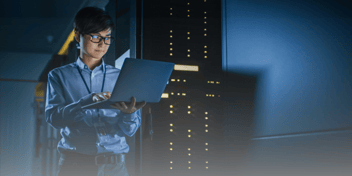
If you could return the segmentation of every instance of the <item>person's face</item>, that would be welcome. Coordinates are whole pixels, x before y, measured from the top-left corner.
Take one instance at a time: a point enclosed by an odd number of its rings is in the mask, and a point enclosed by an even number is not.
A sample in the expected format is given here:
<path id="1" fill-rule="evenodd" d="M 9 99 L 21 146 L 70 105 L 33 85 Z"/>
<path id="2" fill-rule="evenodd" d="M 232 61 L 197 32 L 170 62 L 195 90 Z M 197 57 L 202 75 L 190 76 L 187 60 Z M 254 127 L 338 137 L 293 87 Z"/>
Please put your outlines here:
<path id="1" fill-rule="evenodd" d="M 93 43 L 91 40 L 91 36 L 87 34 L 82 34 L 80 35 L 77 31 L 75 37 L 76 41 L 80 44 L 80 53 L 81 57 L 89 57 L 95 59 L 101 59 L 105 54 L 109 48 L 109 45 L 105 44 L 103 39 L 98 43 Z M 104 38 L 107 37 L 111 37 L 111 31 L 109 30 L 105 30 L 97 33 L 89 33 L 92 35 L 96 35 L 100 36 Z"/>

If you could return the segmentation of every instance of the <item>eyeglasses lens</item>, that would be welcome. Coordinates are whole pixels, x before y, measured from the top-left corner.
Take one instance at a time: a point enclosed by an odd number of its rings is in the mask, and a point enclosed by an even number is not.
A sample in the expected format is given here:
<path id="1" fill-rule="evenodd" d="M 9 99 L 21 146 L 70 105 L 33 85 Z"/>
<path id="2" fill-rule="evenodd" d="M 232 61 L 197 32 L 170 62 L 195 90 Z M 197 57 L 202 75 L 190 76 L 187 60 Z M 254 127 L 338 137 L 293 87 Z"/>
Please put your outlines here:
<path id="1" fill-rule="evenodd" d="M 92 36 L 91 39 L 91 41 L 95 43 L 99 43 L 102 39 L 104 39 L 104 43 L 109 45 L 113 42 L 113 38 L 109 37 L 107 37 L 103 38 L 99 36 Z"/>

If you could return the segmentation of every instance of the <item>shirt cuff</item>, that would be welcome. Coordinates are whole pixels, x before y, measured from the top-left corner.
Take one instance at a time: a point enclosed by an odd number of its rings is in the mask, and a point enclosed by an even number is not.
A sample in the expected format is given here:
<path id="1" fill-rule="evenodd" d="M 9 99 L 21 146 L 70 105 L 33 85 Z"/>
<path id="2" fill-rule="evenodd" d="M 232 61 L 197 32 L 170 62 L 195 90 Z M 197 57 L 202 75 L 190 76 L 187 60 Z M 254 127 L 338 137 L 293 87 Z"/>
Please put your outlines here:
<path id="1" fill-rule="evenodd" d="M 123 113 L 125 112 L 119 111 L 121 112 L 120 116 L 121 114 L 120 118 L 121 117 L 124 119 L 129 118 L 133 118 L 135 115 L 136 117 L 137 111 L 140 111 L 138 110 L 134 112 L 129 114 L 127 113 Z"/>
<path id="2" fill-rule="evenodd" d="M 94 103 L 93 99 L 93 95 L 97 93 L 92 92 L 94 93 L 89 94 L 85 96 L 80 99 L 80 105 L 83 106 Z"/>

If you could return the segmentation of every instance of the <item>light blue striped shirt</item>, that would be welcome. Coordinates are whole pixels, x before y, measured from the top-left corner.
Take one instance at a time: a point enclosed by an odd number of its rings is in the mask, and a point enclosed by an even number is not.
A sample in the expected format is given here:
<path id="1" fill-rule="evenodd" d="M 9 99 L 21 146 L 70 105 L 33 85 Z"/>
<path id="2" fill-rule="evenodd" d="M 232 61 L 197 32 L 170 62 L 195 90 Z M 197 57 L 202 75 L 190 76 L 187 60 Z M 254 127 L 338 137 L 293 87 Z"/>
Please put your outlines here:
<path id="1" fill-rule="evenodd" d="M 103 92 L 107 91 L 112 92 L 116 81 L 121 70 L 109 65 L 105 64 L 104 59 L 101 65 L 91 70 L 81 60 L 79 56 L 76 62 L 56 68 L 49 72 L 48 77 L 46 100 L 45 113 L 46 122 L 56 129 L 60 129 L 60 133 L 62 137 L 58 144 L 57 148 L 60 153 L 63 151 L 72 151 L 84 154 L 93 155 L 104 153 L 129 153 L 129 147 L 126 141 L 125 135 L 130 137 L 134 135 L 141 123 L 141 114 L 139 110 L 131 114 L 126 114 L 117 109 L 81 109 L 82 106 L 93 103 L 92 94 L 101 92 L 103 77 L 103 73 L 106 65 L 106 75 L 104 88 Z M 99 144 L 94 123 L 98 121 L 98 112 L 108 131 L 106 132 L 109 138 L 108 142 Z M 91 92 L 89 93 L 77 69 L 76 63 L 79 67 L 82 74 Z"/>

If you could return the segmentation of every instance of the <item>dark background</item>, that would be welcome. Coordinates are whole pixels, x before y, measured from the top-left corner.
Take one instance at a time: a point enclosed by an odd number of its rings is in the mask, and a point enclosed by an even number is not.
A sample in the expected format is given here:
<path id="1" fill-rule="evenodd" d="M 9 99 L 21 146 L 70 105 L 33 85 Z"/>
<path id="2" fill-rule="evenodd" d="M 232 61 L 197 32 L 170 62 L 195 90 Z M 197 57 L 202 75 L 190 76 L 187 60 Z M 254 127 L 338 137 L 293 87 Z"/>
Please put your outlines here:
<path id="1" fill-rule="evenodd" d="M 224 142 L 221 147 L 223 162 L 218 164 L 224 168 L 218 172 L 224 175 L 307 175 L 311 176 L 350 175 L 351 171 L 352 86 L 351 30 L 352 28 L 351 1 L 306 1 L 272 0 L 268 1 L 252 0 L 222 0 L 221 23 L 222 68 L 237 88 L 230 87 L 226 90 L 227 98 L 224 114 Z M 0 175 L 30 175 L 32 169 L 37 164 L 34 156 L 35 136 L 34 89 L 37 83 L 22 81 L 27 80 L 36 81 L 52 55 L 57 53 L 71 30 L 74 15 L 85 1 L 45 1 L 41 0 L 23 1 L 2 1 L 0 5 L 1 40 L 0 49 L 0 112 L 1 136 Z M 48 41 L 48 36 L 52 36 L 52 41 Z"/>

